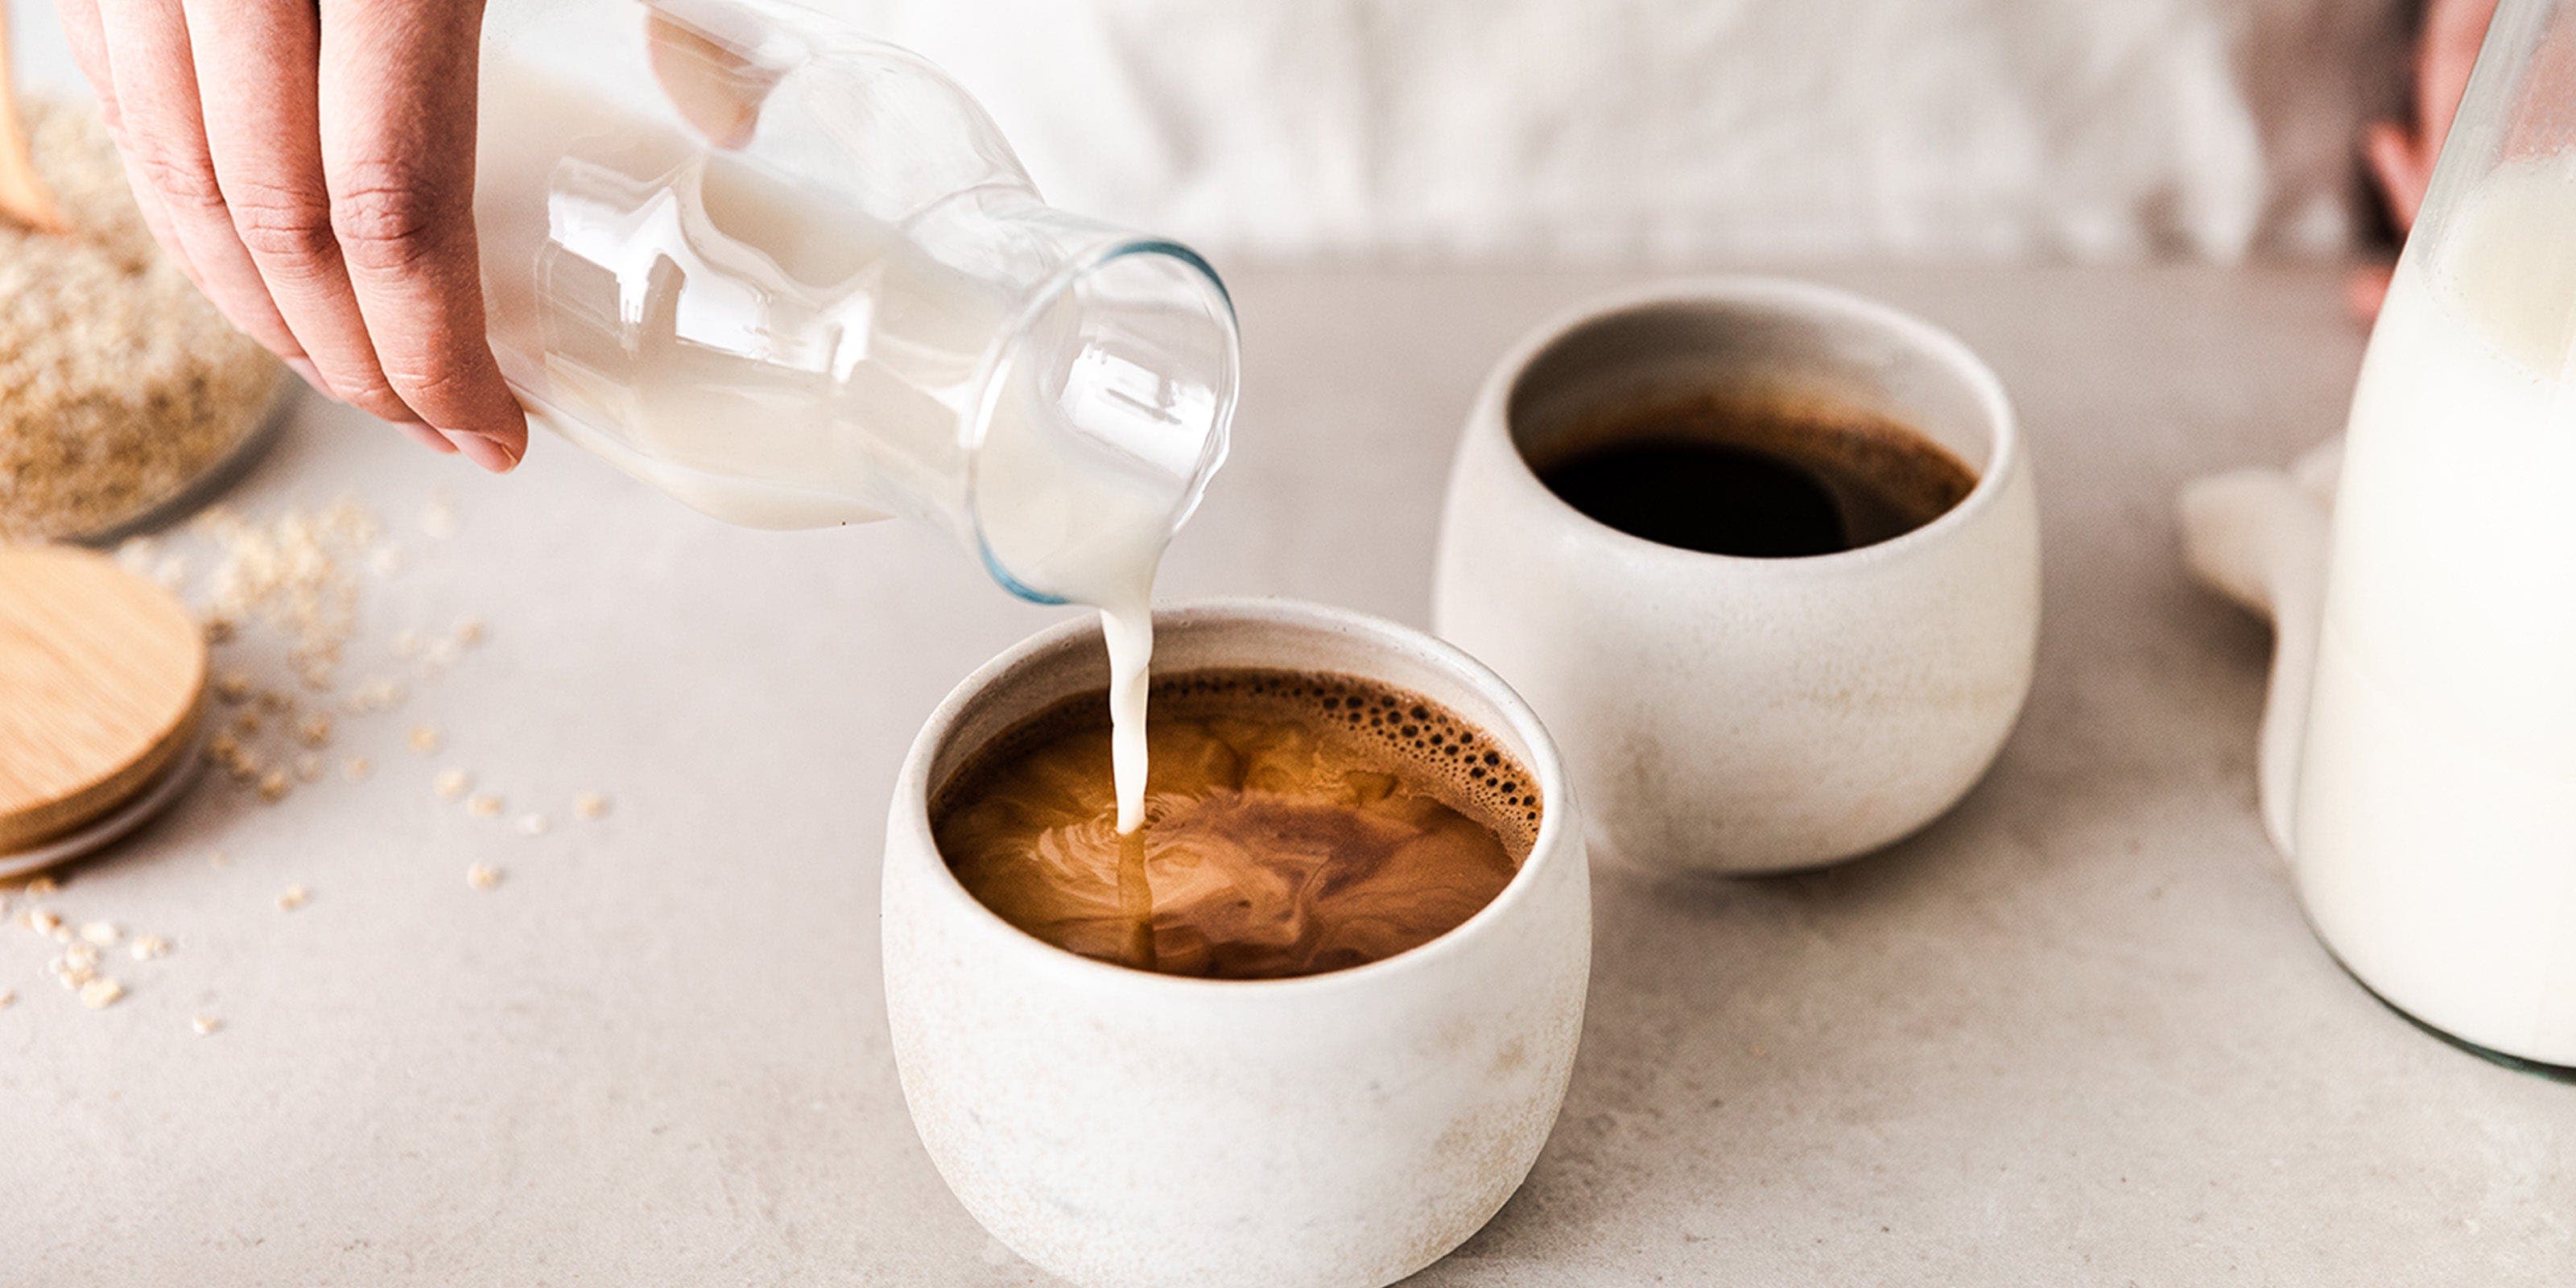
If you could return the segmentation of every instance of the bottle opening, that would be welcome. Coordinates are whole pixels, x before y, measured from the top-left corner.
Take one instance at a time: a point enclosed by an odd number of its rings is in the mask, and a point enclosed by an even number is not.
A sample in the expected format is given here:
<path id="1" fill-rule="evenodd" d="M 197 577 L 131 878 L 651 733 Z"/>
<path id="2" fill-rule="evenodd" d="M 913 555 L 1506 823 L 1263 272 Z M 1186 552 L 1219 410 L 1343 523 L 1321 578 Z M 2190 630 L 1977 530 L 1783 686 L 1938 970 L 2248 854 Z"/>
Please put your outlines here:
<path id="1" fill-rule="evenodd" d="M 1102 603 L 1140 595 L 1167 543 L 1193 510 L 1225 455 L 1237 390 L 1238 338 L 1231 300 L 1211 267 L 1184 246 L 1160 241 L 1117 242 L 1071 264 L 1041 291 L 1003 346 L 970 435 L 969 509 L 980 555 L 998 583 L 1032 601 Z"/>

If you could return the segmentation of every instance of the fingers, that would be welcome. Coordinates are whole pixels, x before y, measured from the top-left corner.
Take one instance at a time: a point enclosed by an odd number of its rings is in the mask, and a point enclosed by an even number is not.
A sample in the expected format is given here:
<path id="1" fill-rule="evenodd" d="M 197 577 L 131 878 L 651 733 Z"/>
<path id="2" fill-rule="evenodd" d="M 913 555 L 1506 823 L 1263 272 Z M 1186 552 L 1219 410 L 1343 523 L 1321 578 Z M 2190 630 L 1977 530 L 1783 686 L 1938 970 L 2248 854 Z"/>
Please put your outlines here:
<path id="1" fill-rule="evenodd" d="M 2376 122 L 2366 129 L 2362 146 L 2366 161 L 2401 230 L 2412 230 L 2428 192 L 2433 170 L 2455 120 L 2485 36 L 2497 8 L 2497 0 L 2431 0 L 2414 62 L 2412 96 L 2417 126 L 2411 131 L 2391 122 Z M 2356 307 L 2361 309 L 2366 288 L 2356 287 Z M 2376 314 L 2377 300 L 2370 299 L 2364 314 Z"/>
<path id="2" fill-rule="evenodd" d="M 2497 7 L 2497 0 L 2433 0 L 2427 12 L 2418 55 L 2415 103 L 2427 166 L 2443 145 L 2455 119 L 2478 54 Z"/>
<path id="3" fill-rule="evenodd" d="M 301 359 L 304 352 L 272 303 L 265 283 L 238 239 L 208 152 L 185 22 L 177 0 L 118 0 L 100 9 L 109 73 L 118 105 L 122 151 L 130 170 L 157 200 L 162 226 L 200 288 L 234 325 L 286 359 Z"/>
<path id="4" fill-rule="evenodd" d="M 436 429 L 426 424 L 415 421 L 396 421 L 393 426 L 416 441 L 442 454 L 456 454 L 459 450 L 454 441 Z"/>
<path id="5" fill-rule="evenodd" d="M 258 339 L 316 388 L 394 422 L 407 435 L 442 453 L 459 449 L 406 404 L 383 373 L 335 235 L 317 111 L 318 33 L 311 5 L 216 0 L 57 0 L 66 40 L 117 142 L 144 223 L 172 260 L 233 323 Z M 478 464 L 506 470 L 524 449 L 524 426 L 506 447 L 479 443 Z M 479 286 L 471 326 L 480 346 Z M 469 68 L 474 24 L 463 24 Z"/>
<path id="6" fill-rule="evenodd" d="M 382 371 L 395 394 L 487 470 L 507 471 L 526 451 L 526 422 L 487 345 L 471 206 L 476 64 L 482 5 L 461 0 L 323 0 L 320 10 L 319 134 L 332 234 L 337 241 Z"/>
<path id="7" fill-rule="evenodd" d="M 130 158 L 119 97 L 115 89 L 101 16 L 95 0 L 58 0 L 58 16 L 68 45 L 98 101 L 102 122 L 115 142 L 140 215 L 154 239 L 179 268 L 194 281 L 195 273 L 185 260 L 157 196 Z"/>
<path id="8" fill-rule="evenodd" d="M 2401 231 L 2412 228 L 2429 187 L 2431 154 L 2418 143 L 2416 136 L 2391 122 L 2377 122 L 2366 128 L 2363 153 Z"/>
<path id="9" fill-rule="evenodd" d="M 2358 320 L 2368 323 L 2375 320 L 2383 305 L 2392 283 L 2392 271 L 2387 265 L 2375 265 L 2355 270 L 2346 281 L 2346 302 Z"/>
<path id="10" fill-rule="evenodd" d="M 307 359 L 301 372 L 326 393 L 395 423 L 417 422 L 420 418 L 393 390 L 381 370 L 333 231 L 319 136 L 317 96 L 318 17 L 309 6 L 258 0 L 242 3 L 196 0 L 185 8 L 206 151 L 226 209 L 224 234 L 254 268 L 265 296 Z M 432 431 L 411 436 L 452 451 L 444 436 Z"/>
<path id="11" fill-rule="evenodd" d="M 120 120 L 108 66 L 100 19 L 94 0 L 56 0 L 58 22 L 75 63 L 97 99 L 102 121 L 112 133 L 119 128 Z"/>

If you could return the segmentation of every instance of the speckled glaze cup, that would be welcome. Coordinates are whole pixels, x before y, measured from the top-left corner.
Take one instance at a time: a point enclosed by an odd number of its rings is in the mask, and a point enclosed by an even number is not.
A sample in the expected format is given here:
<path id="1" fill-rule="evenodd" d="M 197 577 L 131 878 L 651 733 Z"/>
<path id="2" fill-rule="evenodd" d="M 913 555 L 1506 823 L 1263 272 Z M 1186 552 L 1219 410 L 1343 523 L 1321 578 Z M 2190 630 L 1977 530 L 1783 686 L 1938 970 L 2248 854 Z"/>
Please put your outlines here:
<path id="1" fill-rule="evenodd" d="M 1471 412 L 1449 483 L 1434 587 L 1434 630 L 1492 666 L 1527 698 L 1559 740 L 1604 853 L 1647 870 L 1756 874 L 1818 867 L 1877 849 L 1919 828 L 1953 805 L 1985 772 L 2013 725 L 2030 685 L 2040 613 L 2038 524 L 2030 469 L 2009 401 L 1995 375 L 1958 339 L 1912 316 L 1839 290 L 1782 279 L 1724 278 L 1662 285 L 1583 306 L 1542 326 L 1500 360 Z M 1590 410 L 1678 390 L 1748 385 L 1820 395 L 1912 426 L 1978 470 L 1979 482 L 1961 502 L 1925 526 L 1873 545 L 1810 557 L 1744 559 L 1657 544 L 1603 525 L 1560 500 L 1535 474 L 1529 460 Z"/>
<path id="2" fill-rule="evenodd" d="M 951 1189 L 988 1232 L 1033 1263 L 1078 1285 L 1124 1288 L 1254 1283 L 1270 1288 L 1376 1288 L 1427 1266 L 1481 1227 L 1523 1181 L 1557 1116 L 1575 1052 L 1589 971 L 1590 893 L 1578 806 L 1547 733 L 1513 691 L 1473 658 L 1417 632 L 1357 613 L 1283 601 L 1205 602 L 1157 613 L 1157 671 L 1256 666 L 1357 675 L 1431 698 L 1502 743 L 1539 784 L 1544 814 L 1532 851 L 1504 892 L 1466 922 L 1426 945 L 1356 969 L 1284 980 L 1216 981 L 1158 975 L 1082 958 L 1025 935 L 971 898 L 935 850 L 927 801 L 988 740 L 1063 699 L 1106 686 L 1107 664 L 1096 621 L 1072 620 L 1008 651 L 959 684 L 916 737 L 893 798 L 883 879 L 884 984 L 897 1068 L 919 1136 Z"/>

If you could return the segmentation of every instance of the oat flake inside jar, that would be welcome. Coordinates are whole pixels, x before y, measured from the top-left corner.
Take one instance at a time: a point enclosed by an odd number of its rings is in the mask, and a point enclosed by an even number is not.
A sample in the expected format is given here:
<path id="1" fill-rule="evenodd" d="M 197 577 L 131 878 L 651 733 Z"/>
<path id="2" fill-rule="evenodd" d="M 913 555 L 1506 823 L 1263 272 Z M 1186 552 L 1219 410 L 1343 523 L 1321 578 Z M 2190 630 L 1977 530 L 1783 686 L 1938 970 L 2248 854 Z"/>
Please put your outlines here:
<path id="1" fill-rule="evenodd" d="M 70 232 L 52 236 L 0 218 L 0 543 L 52 540 L 104 541 L 140 526 L 227 475 L 263 443 L 287 383 L 281 364 L 229 324 L 155 245 L 136 208 L 112 145 L 93 111 L 38 98 L 23 104 L 34 168 L 50 187 Z"/>

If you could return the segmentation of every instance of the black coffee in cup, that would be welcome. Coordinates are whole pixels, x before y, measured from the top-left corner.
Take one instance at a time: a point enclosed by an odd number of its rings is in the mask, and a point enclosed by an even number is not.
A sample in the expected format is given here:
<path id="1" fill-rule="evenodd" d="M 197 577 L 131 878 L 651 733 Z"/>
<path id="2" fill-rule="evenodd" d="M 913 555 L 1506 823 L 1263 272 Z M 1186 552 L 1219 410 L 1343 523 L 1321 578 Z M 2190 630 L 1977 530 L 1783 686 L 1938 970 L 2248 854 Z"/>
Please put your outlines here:
<path id="1" fill-rule="evenodd" d="M 1827 399 L 1705 391 L 1641 399 L 1588 415 L 1532 465 L 1556 496 L 1598 522 L 1649 541 L 1707 553 L 1764 559 L 1829 554 L 1883 542 L 1922 527 L 1957 505 L 1977 485 L 1977 472 L 1942 444 L 1902 422 Z"/>

